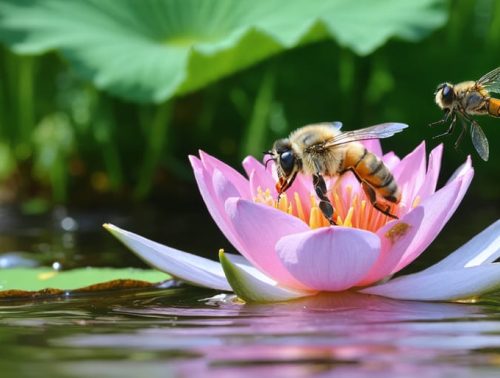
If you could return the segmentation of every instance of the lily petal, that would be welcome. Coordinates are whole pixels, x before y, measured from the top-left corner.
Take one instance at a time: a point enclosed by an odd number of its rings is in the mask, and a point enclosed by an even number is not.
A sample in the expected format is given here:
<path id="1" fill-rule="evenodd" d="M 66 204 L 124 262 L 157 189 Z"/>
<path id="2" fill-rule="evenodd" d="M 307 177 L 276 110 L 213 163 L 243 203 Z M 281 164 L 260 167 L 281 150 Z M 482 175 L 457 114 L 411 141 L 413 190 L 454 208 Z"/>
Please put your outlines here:
<path id="1" fill-rule="evenodd" d="M 450 209 L 450 213 L 446 221 L 448 220 L 455 211 L 465 195 L 469 187 L 471 182 L 474 175 L 474 170 L 472 167 L 471 160 L 470 156 L 468 156 L 465 163 L 452 175 L 452 179 L 449 180 L 449 182 L 452 182 L 460 180 L 462 181 L 462 185 L 455 202 Z"/>
<path id="2" fill-rule="evenodd" d="M 233 168 L 212 156 L 201 150 L 200 149 L 199 153 L 201 161 L 206 170 L 212 173 L 215 168 L 220 171 L 236 188 L 242 197 L 246 199 L 250 199 L 251 197 L 248 182 L 249 181 Z"/>
<path id="3" fill-rule="evenodd" d="M 466 160 L 462 165 L 457 168 L 448 180 L 446 184 L 448 184 L 454 181 L 463 176 L 469 171 L 472 169 L 471 157 L 468 155 Z"/>
<path id="4" fill-rule="evenodd" d="M 253 197 L 257 197 L 257 191 L 259 187 L 264 191 L 269 189 L 273 197 L 277 196 L 275 185 L 276 181 L 273 179 L 272 175 L 267 172 L 263 164 L 262 164 L 253 157 L 249 156 L 243 160 L 243 166 L 249 178 L 250 189 Z"/>
<path id="5" fill-rule="evenodd" d="M 309 228 L 304 222 L 297 218 L 268 206 L 236 198 L 229 198 L 226 202 L 226 211 L 233 224 L 238 225 L 234 229 L 242 248 L 240 252 L 257 267 L 274 279 L 289 287 L 304 288 L 296 279 L 294 279 L 282 264 L 275 251 L 276 242 L 283 236 L 308 230 Z"/>
<path id="6" fill-rule="evenodd" d="M 375 234 L 363 230 L 340 227 L 329 227 L 286 236 L 279 240 L 276 246 L 276 250 L 284 265 L 295 278 L 311 289 L 327 291 L 339 291 L 348 289 L 356 285 L 368 272 L 378 258 L 380 251 L 380 240 Z"/>
<path id="7" fill-rule="evenodd" d="M 440 170 L 443 148 L 443 144 L 439 144 L 437 147 L 432 150 L 429 156 L 429 160 L 428 164 L 427 171 L 424 181 L 418 192 L 421 199 L 425 199 L 426 198 L 435 192 L 436 187 Z"/>
<path id="8" fill-rule="evenodd" d="M 424 217 L 419 227 L 419 231 L 417 235 L 409 246 L 399 263 L 392 272 L 392 274 L 402 269 L 416 259 L 430 244 L 434 240 L 444 227 L 457 208 L 464 195 L 472 177 L 472 171 L 466 176 L 442 188 L 432 195 L 423 201 L 421 205 L 424 209 Z"/>
<path id="9" fill-rule="evenodd" d="M 489 264 L 473 267 L 428 273 L 424 272 L 399 277 L 384 284 L 362 290 L 361 292 L 367 294 L 373 294 L 396 299 L 411 300 L 444 301 L 467 299 L 476 297 L 486 293 L 494 291 L 500 288 L 500 264 Z"/>
<path id="10" fill-rule="evenodd" d="M 222 184 L 220 181 L 217 183 L 219 195 L 216 194 L 213 185 L 213 179 L 204 167 L 201 161 L 196 156 L 188 156 L 193 169 L 198 188 L 210 214 L 219 228 L 230 242 L 237 250 L 241 250 L 241 247 L 237 238 L 234 233 L 231 223 L 227 218 L 224 208 L 224 202 L 220 203 L 219 196 L 224 192 L 230 191 L 221 189 Z"/>
<path id="11" fill-rule="evenodd" d="M 466 268 L 491 263 L 500 257 L 500 220 L 498 220 L 491 225 L 441 261 L 425 270 L 424 272 L 428 273 L 461 268 Z"/>
<path id="12" fill-rule="evenodd" d="M 247 302 L 256 302 L 260 303 L 285 301 L 302 297 L 317 294 L 313 291 L 307 291 L 295 290 L 281 287 L 273 280 L 262 275 L 258 276 L 250 273 L 231 261 L 222 250 L 219 254 L 219 259 L 225 274 L 232 288 L 239 298 Z"/>
<path id="13" fill-rule="evenodd" d="M 138 256 L 150 265 L 177 278 L 197 286 L 207 287 L 220 290 L 231 291 L 231 288 L 224 275 L 223 269 L 220 264 L 214 261 L 191 254 L 157 243 L 138 235 L 120 228 L 111 224 L 104 224 L 103 227 L 130 249 Z"/>
<path id="14" fill-rule="evenodd" d="M 365 140 L 361 142 L 367 150 L 374 154 L 378 157 L 381 158 L 383 155 L 380 139 L 372 139 L 370 140 Z"/>
<path id="15" fill-rule="evenodd" d="M 434 240 L 446 223 L 447 219 L 451 216 L 450 212 L 453 208 L 461 189 L 462 181 L 458 180 L 444 187 L 422 202 L 422 204 L 405 215 L 398 221 L 388 223 L 377 232 L 382 244 L 382 252 L 379 260 L 361 283 L 363 285 L 371 284 L 402 269 L 417 258 L 430 244 Z"/>
<path id="16" fill-rule="evenodd" d="M 273 198 L 277 198 L 278 194 L 275 187 L 275 183 L 270 175 L 263 171 L 253 170 L 250 174 L 249 178 L 251 192 L 253 197 L 255 198 L 258 196 L 258 192 L 259 188 L 263 191 L 269 190 L 270 194 Z"/>
<path id="17" fill-rule="evenodd" d="M 423 142 L 409 154 L 405 156 L 393 170 L 392 172 L 403 194 L 402 202 L 408 207 L 412 204 L 417 193 L 424 181 L 426 170 L 426 161 L 425 142 Z"/>
<path id="18" fill-rule="evenodd" d="M 382 160 L 387 167 L 391 171 L 400 163 L 401 159 L 392 151 L 391 151 L 382 156 Z"/>
<path id="19" fill-rule="evenodd" d="M 376 282 L 391 274 L 402 258 L 405 252 L 412 243 L 419 232 L 419 228 L 423 221 L 424 217 L 424 208 L 418 207 L 412 211 L 401 219 L 389 223 L 377 231 L 381 241 L 381 252 L 379 258 L 361 282 L 359 286 L 366 286 Z"/>

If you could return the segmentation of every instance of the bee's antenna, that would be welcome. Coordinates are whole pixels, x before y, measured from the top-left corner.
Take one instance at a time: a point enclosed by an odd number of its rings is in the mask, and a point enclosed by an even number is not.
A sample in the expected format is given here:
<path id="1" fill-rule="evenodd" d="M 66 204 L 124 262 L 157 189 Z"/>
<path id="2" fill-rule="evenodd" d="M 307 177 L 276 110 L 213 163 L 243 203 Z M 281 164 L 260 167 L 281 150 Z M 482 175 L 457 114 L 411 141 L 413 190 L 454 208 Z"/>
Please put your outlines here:
<path id="1" fill-rule="evenodd" d="M 275 160 L 274 158 L 271 158 L 267 159 L 264 163 L 265 168 L 267 169 L 268 164 L 272 161 L 276 161 Z"/>

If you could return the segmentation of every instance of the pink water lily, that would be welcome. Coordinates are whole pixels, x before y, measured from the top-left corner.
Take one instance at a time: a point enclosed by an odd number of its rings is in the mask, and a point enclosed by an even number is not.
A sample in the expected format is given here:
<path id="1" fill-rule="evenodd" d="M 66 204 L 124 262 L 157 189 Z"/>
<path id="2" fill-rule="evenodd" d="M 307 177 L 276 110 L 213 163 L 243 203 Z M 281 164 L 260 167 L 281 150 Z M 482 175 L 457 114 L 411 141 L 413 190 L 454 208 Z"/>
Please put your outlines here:
<path id="1" fill-rule="evenodd" d="M 247 157 L 243 163 L 247 178 L 217 159 L 203 152 L 197 157 L 190 157 L 198 187 L 212 217 L 226 237 L 241 255 L 219 252 L 220 263 L 181 251 L 156 243 L 112 225 L 104 226 L 134 252 L 153 266 L 189 283 L 221 290 L 232 291 L 246 301 L 281 301 L 314 294 L 321 291 L 341 291 L 351 289 L 400 299 L 453 300 L 480 294 L 500 286 L 500 269 L 493 261 L 500 252 L 498 244 L 500 224 L 496 223 L 442 262 L 420 273 L 386 281 L 417 258 L 435 238 L 456 210 L 471 182 L 473 175 L 470 158 L 454 173 L 443 188 L 436 190 L 442 152 L 442 144 L 432 151 L 427 165 L 424 142 L 401 160 L 392 152 L 383 155 L 378 141 L 364 142 L 370 150 L 380 156 L 393 173 L 402 193 L 402 201 L 390 210 L 400 218 L 395 220 L 386 216 L 372 207 L 356 179 L 348 173 L 328 180 L 329 195 L 336 211 L 336 226 L 330 226 L 318 208 L 310 178 L 298 177 L 290 189 L 278 201 L 275 189 L 276 175 L 271 164 L 267 167 L 252 157 Z"/>

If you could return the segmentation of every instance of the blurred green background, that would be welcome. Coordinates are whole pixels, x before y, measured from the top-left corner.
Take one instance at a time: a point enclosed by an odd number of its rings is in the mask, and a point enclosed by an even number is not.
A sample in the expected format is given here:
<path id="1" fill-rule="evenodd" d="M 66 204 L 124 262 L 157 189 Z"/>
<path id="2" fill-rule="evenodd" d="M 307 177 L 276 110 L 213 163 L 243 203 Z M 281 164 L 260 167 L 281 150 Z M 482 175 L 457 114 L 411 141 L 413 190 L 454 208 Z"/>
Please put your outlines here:
<path id="1" fill-rule="evenodd" d="M 0 202 L 20 204 L 26 212 L 49 210 L 53 205 L 90 206 L 171 202 L 185 204 L 197 193 L 187 156 L 202 149 L 236 167 L 247 153 L 259 156 L 276 140 L 303 124 L 340 119 L 347 130 L 389 121 L 405 122 L 411 126 L 405 132 L 383 142 L 384 149 L 404 156 L 425 139 L 429 150 L 442 141 L 445 145 L 441 184 L 471 153 L 476 176 L 455 222 L 479 230 L 499 217 L 499 190 L 500 154 L 495 143 L 500 137 L 499 119 L 478 118 L 490 142 L 490 160 L 484 163 L 476 154 L 467 136 L 458 151 L 452 148 L 457 135 L 436 140 L 431 137 L 445 130 L 428 128 L 428 124 L 441 118 L 442 114 L 434 103 L 433 93 L 438 83 L 477 79 L 500 64 L 500 2 L 495 0 L 425 1 L 396 0 L 362 1 L 333 0 L 318 2 L 273 0 L 268 2 L 234 1 L 133 1 L 0 0 Z"/>

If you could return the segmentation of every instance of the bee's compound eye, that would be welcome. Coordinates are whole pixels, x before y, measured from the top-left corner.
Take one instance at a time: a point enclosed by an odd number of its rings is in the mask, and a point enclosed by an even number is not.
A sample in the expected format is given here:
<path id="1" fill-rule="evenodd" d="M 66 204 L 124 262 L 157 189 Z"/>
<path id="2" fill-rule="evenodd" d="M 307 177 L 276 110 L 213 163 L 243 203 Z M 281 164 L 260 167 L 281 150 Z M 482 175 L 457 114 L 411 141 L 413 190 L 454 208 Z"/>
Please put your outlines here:
<path id="1" fill-rule="evenodd" d="M 292 151 L 286 151 L 280 154 L 280 163 L 282 170 L 283 168 L 284 173 L 288 175 L 292 173 L 294 166 L 295 159 L 293 154 Z"/>
<path id="2" fill-rule="evenodd" d="M 442 89 L 442 94 L 443 100 L 447 103 L 451 103 L 453 100 L 453 96 L 454 96 L 452 87 L 449 87 L 451 86 L 445 84 Z"/>

